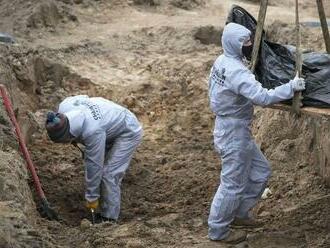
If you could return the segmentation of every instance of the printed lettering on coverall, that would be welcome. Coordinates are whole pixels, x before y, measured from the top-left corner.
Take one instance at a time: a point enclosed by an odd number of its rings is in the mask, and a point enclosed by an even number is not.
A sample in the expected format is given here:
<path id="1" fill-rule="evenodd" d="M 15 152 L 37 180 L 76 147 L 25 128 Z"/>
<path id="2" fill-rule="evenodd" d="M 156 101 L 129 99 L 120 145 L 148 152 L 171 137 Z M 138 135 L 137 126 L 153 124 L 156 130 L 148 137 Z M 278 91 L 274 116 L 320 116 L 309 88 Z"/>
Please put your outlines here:
<path id="1" fill-rule="evenodd" d="M 221 85 L 219 86 L 224 86 L 225 80 L 226 79 L 225 74 L 225 68 L 222 68 L 222 69 L 221 73 L 220 71 L 216 69 L 215 68 L 212 72 L 211 78 L 215 83 Z"/>
<path id="2" fill-rule="evenodd" d="M 102 117 L 100 109 L 98 105 L 94 104 L 89 101 L 83 100 L 76 100 L 74 103 L 75 106 L 83 105 L 87 107 L 91 112 L 92 115 L 95 120 L 99 120 L 103 118 Z"/>

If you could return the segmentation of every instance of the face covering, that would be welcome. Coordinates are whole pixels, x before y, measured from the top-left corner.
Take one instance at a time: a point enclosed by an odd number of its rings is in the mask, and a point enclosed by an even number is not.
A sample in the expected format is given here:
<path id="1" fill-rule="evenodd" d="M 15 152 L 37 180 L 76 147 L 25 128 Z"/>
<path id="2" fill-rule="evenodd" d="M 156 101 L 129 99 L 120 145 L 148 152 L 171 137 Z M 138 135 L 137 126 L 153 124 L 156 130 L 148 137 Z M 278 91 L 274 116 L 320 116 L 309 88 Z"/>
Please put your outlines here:
<path id="1" fill-rule="evenodd" d="M 253 46 L 253 44 L 252 44 L 248 46 L 242 46 L 242 53 L 245 58 L 250 61 L 252 56 Z"/>
<path id="2" fill-rule="evenodd" d="M 47 115 L 46 126 L 47 132 L 49 137 L 53 142 L 58 143 L 70 143 L 73 138 L 71 134 L 70 133 L 70 125 L 68 120 L 66 116 L 62 114 L 53 112 L 49 112 Z"/>

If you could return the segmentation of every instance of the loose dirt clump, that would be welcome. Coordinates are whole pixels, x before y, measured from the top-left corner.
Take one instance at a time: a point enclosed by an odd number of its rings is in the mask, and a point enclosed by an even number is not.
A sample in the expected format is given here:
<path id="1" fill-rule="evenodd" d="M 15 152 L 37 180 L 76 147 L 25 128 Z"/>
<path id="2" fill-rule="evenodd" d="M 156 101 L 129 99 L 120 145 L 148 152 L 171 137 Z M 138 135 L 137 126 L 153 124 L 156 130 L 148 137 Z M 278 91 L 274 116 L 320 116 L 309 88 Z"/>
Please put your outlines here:
<path id="1" fill-rule="evenodd" d="M 220 28 L 216 28 L 213 26 L 205 26 L 203 27 L 199 27 L 194 35 L 194 38 L 198 40 L 203 44 L 207 45 L 214 44 L 220 46 L 222 33 L 223 30 L 218 29 Z"/>
<path id="2" fill-rule="evenodd" d="M 54 2 L 49 2 L 51 3 L 43 3 L 40 5 L 38 7 L 33 13 L 27 20 L 27 27 L 36 29 L 46 27 L 56 27 L 59 22 L 61 18 L 59 11 L 57 7 Z"/>
<path id="3" fill-rule="evenodd" d="M 171 3 L 174 6 L 182 9 L 189 10 L 193 9 L 197 7 L 201 7 L 205 5 L 207 3 L 203 0 L 171 0 L 170 4 Z"/>

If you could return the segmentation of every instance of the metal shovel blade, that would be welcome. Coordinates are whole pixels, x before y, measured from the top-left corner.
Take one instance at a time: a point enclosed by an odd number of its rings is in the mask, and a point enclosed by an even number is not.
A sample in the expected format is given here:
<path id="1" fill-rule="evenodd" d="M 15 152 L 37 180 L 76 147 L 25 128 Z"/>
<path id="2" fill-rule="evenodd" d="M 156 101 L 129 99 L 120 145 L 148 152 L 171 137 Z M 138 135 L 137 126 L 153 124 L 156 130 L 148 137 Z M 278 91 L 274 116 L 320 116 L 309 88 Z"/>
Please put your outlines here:
<path id="1" fill-rule="evenodd" d="M 58 215 L 55 210 L 51 208 L 46 198 L 43 198 L 41 201 L 41 205 L 39 209 L 40 215 L 44 218 L 46 218 L 50 220 L 54 220 L 59 221 L 59 219 Z"/>

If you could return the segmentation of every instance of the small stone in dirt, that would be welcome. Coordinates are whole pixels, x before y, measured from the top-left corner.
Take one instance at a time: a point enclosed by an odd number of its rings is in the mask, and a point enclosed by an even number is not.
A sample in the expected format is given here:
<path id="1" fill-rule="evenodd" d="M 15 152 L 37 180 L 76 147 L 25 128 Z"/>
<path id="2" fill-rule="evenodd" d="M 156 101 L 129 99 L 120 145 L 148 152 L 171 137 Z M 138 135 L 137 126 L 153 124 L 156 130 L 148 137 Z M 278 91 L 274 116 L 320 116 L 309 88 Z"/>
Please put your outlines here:
<path id="1" fill-rule="evenodd" d="M 235 248 L 248 248 L 249 246 L 247 242 L 245 241 L 240 243 L 236 245 L 235 244 Z"/>
<path id="2" fill-rule="evenodd" d="M 262 217 L 269 216 L 270 214 L 270 212 L 266 211 L 264 211 L 260 213 L 259 216 Z"/>
<path id="3" fill-rule="evenodd" d="M 266 199 L 270 197 L 272 193 L 270 189 L 268 188 L 266 188 L 263 193 L 261 197 L 262 199 Z"/>
<path id="4" fill-rule="evenodd" d="M 194 219 L 193 220 L 193 226 L 196 227 L 202 227 L 204 223 L 202 218 L 196 218 Z"/>
<path id="5" fill-rule="evenodd" d="M 83 219 L 80 224 L 80 228 L 84 230 L 87 229 L 92 226 L 92 223 L 87 219 Z"/>

